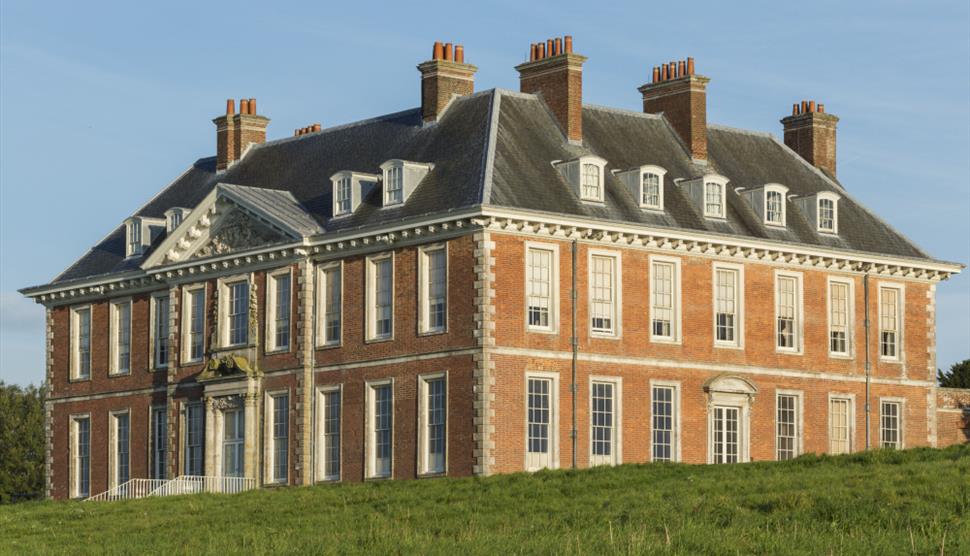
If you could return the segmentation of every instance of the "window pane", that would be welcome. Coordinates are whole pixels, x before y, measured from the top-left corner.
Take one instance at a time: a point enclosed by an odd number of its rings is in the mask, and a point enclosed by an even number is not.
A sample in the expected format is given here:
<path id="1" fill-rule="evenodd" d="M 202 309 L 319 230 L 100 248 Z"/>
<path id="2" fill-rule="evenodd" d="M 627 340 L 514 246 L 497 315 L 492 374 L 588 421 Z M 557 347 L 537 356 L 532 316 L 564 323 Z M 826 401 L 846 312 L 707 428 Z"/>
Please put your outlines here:
<path id="1" fill-rule="evenodd" d="M 829 294 L 830 298 L 830 351 L 834 353 L 844 354 L 848 353 L 848 337 L 849 325 L 848 312 L 849 308 L 848 295 L 848 284 L 834 282 L 830 284 Z"/>
<path id="2" fill-rule="evenodd" d="M 641 204 L 645 206 L 659 208 L 660 206 L 660 180 L 659 175 L 651 173 L 644 173 L 642 179 L 642 192 Z"/>
<path id="3" fill-rule="evenodd" d="M 399 167 L 392 167 L 387 172 L 387 176 L 388 180 L 385 199 L 387 204 L 394 204 L 402 202 L 403 198 L 403 168 Z"/>
<path id="4" fill-rule="evenodd" d="M 203 329 L 204 321 L 204 301 L 205 295 L 204 290 L 199 289 L 190 293 L 189 298 L 190 323 L 189 330 L 189 339 L 190 359 L 194 361 L 202 359 L 204 354 L 204 333 Z"/>
<path id="5" fill-rule="evenodd" d="M 900 436 L 900 411 L 901 405 L 897 402 L 883 402 L 881 405 L 881 444 L 883 448 L 892 448 L 897 449 L 901 447 Z"/>
<path id="6" fill-rule="evenodd" d="M 770 223 L 779 224 L 783 224 L 783 207 L 784 199 L 782 193 L 775 191 L 768 191 L 766 194 L 766 221 Z"/>
<path id="7" fill-rule="evenodd" d="M 340 390 L 325 392 L 324 397 L 324 471 L 325 478 L 329 480 L 340 479 L 340 450 L 341 408 L 341 395 Z"/>
<path id="8" fill-rule="evenodd" d="M 374 336 L 378 338 L 390 337 L 392 330 L 392 297 L 393 293 L 392 274 L 392 260 L 389 258 L 374 262 L 375 286 L 375 292 L 374 296 L 375 302 L 374 315 L 375 321 Z"/>
<path id="9" fill-rule="evenodd" d="M 116 474 L 117 486 L 126 483 L 129 479 L 129 414 L 120 414 L 115 416 L 116 432 Z"/>
<path id="10" fill-rule="evenodd" d="M 827 231 L 834 231 L 835 227 L 835 202 L 830 199 L 820 199 L 818 203 L 819 221 L 819 229 Z"/>
<path id="11" fill-rule="evenodd" d="M 167 472 L 167 413 L 165 408 L 156 408 L 152 410 L 152 445 L 153 449 L 152 466 L 152 478 L 161 479 L 166 478 Z"/>
<path id="12" fill-rule="evenodd" d="M 601 200 L 600 175 L 600 171 L 598 166 L 594 164 L 583 164 L 582 185 L 581 191 L 583 199 Z"/>
<path id="13" fill-rule="evenodd" d="M 284 394 L 272 397 L 273 403 L 273 479 L 277 482 L 286 482 L 288 475 L 288 446 L 289 424 L 288 418 L 289 414 L 289 396 Z"/>
<path id="14" fill-rule="evenodd" d="M 899 290 L 892 288 L 880 288 L 880 350 L 881 356 L 888 358 L 897 358 L 897 352 L 899 313 L 899 304 L 898 302 Z"/>
<path id="15" fill-rule="evenodd" d="M 833 454 L 841 454 L 850 452 L 850 439 L 849 400 L 843 399 L 833 399 L 830 403 L 830 452 Z"/>
<path id="16" fill-rule="evenodd" d="M 169 356 L 169 296 L 160 296 L 154 298 L 155 303 L 154 344 L 155 367 L 163 367 L 168 364 Z"/>
<path id="17" fill-rule="evenodd" d="M 274 277 L 275 283 L 275 321 L 274 325 L 275 339 L 275 348 L 280 349 L 289 348 L 290 338 L 291 292 L 291 278 L 289 274 Z"/>
<path id="18" fill-rule="evenodd" d="M 373 422 L 374 432 L 374 476 L 389 476 L 391 472 L 392 442 L 392 394 L 390 385 L 374 386 L 374 418 Z"/>
<path id="19" fill-rule="evenodd" d="M 75 467 L 76 476 L 75 481 L 77 491 L 76 495 L 80 497 L 86 497 L 90 495 L 90 420 L 86 418 L 75 420 L 77 438 L 76 442 Z"/>
<path id="20" fill-rule="evenodd" d="M 652 461 L 674 461 L 674 387 L 653 387 L 652 392 Z"/>
<path id="21" fill-rule="evenodd" d="M 76 315 L 78 326 L 77 340 L 78 344 L 77 349 L 77 359 L 78 363 L 77 372 L 78 378 L 89 378 L 91 369 L 91 313 L 90 309 L 84 309 L 77 311 Z"/>
<path id="22" fill-rule="evenodd" d="M 777 402 L 777 412 L 776 421 L 777 429 L 776 433 L 777 455 L 777 460 L 786 460 L 794 458 L 797 454 L 797 449 L 796 445 L 797 437 L 797 423 L 796 419 L 797 405 L 797 397 L 792 395 L 778 395 Z"/>
<path id="23" fill-rule="evenodd" d="M 324 343 L 328 344 L 339 343 L 341 336 L 341 299 L 342 295 L 341 276 L 341 269 L 338 267 L 326 270 L 323 274 L 324 280 L 324 306 L 323 310 L 324 326 Z"/>
<path id="24" fill-rule="evenodd" d="M 204 432 L 204 408 L 202 404 L 192 404 L 187 407 L 186 413 L 187 423 L 185 440 L 186 446 L 185 462 L 184 465 L 186 475 L 192 475 L 199 476 L 204 474 L 203 468 Z"/>
<path id="25" fill-rule="evenodd" d="M 796 348 L 796 278 L 782 276 L 777 278 L 777 347 L 792 349 Z"/>
<path id="26" fill-rule="evenodd" d="M 248 324 L 249 314 L 249 286 L 248 282 L 239 282 L 229 286 L 230 299 L 229 310 L 229 341 L 230 345 L 240 345 L 248 343 L 248 334 L 249 328 Z"/>
<path id="27" fill-rule="evenodd" d="M 442 378 L 428 381 L 426 385 L 427 393 L 426 419 L 427 423 L 427 449 L 428 465 L 427 471 L 433 473 L 445 471 L 446 392 L 446 381 Z"/>
<path id="28" fill-rule="evenodd" d="M 116 355 L 117 353 L 116 371 L 120 373 L 125 373 L 130 370 L 131 348 L 131 303 L 122 303 L 116 305 L 117 339 Z"/>
<path id="29" fill-rule="evenodd" d="M 527 401 L 527 450 L 531 453 L 549 454 L 550 450 L 551 398 L 551 380 L 531 378 L 528 380 Z"/>
<path id="30" fill-rule="evenodd" d="M 737 339 L 736 328 L 737 312 L 738 271 L 718 269 L 715 274 L 716 286 L 716 340 L 720 342 L 736 343 Z"/>
<path id="31" fill-rule="evenodd" d="M 592 390 L 591 395 L 592 410 L 591 417 L 591 446 L 595 464 L 596 456 L 604 456 L 598 462 L 610 461 L 614 453 L 615 434 L 614 395 L 614 387 L 613 383 L 593 382 L 591 386 Z"/>
<path id="32" fill-rule="evenodd" d="M 427 305 L 426 310 L 428 322 L 428 331 L 443 331 L 446 325 L 447 295 L 446 272 L 446 258 L 444 249 L 438 249 L 426 253 L 427 261 Z"/>
<path id="33" fill-rule="evenodd" d="M 723 216 L 722 186 L 718 183 L 710 182 L 705 185 L 705 214 L 711 216 Z"/>

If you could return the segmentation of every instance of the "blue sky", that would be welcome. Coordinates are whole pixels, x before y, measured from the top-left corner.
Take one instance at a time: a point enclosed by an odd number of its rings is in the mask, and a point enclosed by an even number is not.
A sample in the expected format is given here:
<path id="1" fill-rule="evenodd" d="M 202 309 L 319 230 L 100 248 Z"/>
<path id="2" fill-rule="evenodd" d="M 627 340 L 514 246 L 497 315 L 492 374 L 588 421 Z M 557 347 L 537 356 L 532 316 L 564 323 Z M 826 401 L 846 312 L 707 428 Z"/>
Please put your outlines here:
<path id="1" fill-rule="evenodd" d="M 690 9 L 669 3 L 623 2 L 402 2 L 387 6 L 362 2 L 48 2 L 5 0 L 0 6 L 0 380 L 24 384 L 43 380 L 43 310 L 15 293 L 18 288 L 47 282 L 197 159 L 214 153 L 215 131 L 211 119 L 223 111 L 226 97 L 257 97 L 260 111 L 271 118 L 270 138 L 283 137 L 312 122 L 334 125 L 417 106 L 420 97 L 416 64 L 428 58 L 433 40 L 464 43 L 467 61 L 477 65 L 476 88 L 518 88 L 514 65 L 525 59 L 530 42 L 572 33 L 576 51 L 589 57 L 584 70 L 585 102 L 639 110 L 637 87 L 648 80 L 650 66 L 693 55 L 699 73 L 709 76 L 708 121 L 781 135 L 779 121 L 800 99 L 816 99 L 841 118 L 838 135 L 839 177 L 852 194 L 938 259 L 968 263 L 970 251 L 970 2 L 690 2 Z M 941 367 L 970 356 L 970 272 L 938 287 L 938 362 Z"/>

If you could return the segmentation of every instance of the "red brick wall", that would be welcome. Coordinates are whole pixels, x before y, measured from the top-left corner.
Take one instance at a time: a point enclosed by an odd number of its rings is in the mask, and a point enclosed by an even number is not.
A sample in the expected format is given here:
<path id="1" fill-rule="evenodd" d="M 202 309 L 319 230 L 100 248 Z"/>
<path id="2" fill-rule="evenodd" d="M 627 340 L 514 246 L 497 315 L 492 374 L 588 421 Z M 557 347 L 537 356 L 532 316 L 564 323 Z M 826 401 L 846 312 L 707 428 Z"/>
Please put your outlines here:
<path id="1" fill-rule="evenodd" d="M 582 64 L 586 58 L 572 54 L 563 54 L 557 56 L 518 66 L 520 73 L 520 89 L 522 93 L 540 94 L 569 140 L 582 141 Z"/>
<path id="2" fill-rule="evenodd" d="M 970 389 L 937 388 L 937 418 L 938 436 L 937 445 L 941 447 L 962 443 L 970 443 Z"/>

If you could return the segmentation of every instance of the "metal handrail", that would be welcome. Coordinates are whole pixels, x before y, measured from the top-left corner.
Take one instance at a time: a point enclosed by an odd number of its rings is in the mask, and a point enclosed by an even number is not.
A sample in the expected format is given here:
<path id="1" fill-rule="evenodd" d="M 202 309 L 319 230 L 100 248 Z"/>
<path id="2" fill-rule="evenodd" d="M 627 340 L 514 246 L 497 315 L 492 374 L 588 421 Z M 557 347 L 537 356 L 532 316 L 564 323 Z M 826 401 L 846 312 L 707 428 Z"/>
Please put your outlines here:
<path id="1" fill-rule="evenodd" d="M 100 501 L 136 499 L 151 496 L 167 496 L 206 493 L 233 494 L 256 489 L 256 478 L 246 477 L 200 476 L 184 475 L 171 480 L 161 479 L 132 479 L 109 490 L 88 498 L 84 501 Z"/>
<path id="2" fill-rule="evenodd" d="M 146 496 L 166 483 L 166 479 L 153 479 L 135 478 L 127 481 L 109 490 L 85 499 L 87 501 L 127 500 L 141 498 Z"/>

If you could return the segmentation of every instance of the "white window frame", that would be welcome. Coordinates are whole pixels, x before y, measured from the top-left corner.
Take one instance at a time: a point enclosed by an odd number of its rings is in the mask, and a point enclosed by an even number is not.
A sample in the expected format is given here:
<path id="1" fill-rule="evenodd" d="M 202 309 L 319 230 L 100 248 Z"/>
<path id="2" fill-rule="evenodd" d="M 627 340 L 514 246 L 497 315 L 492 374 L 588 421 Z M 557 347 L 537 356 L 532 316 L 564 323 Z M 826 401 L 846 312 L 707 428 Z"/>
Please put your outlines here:
<path id="1" fill-rule="evenodd" d="M 127 220 L 125 224 L 125 232 L 126 258 L 141 255 L 144 250 L 144 243 L 143 239 L 145 232 L 142 218 L 134 217 Z"/>
<path id="2" fill-rule="evenodd" d="M 397 206 L 402 205 L 405 200 L 405 164 L 401 161 L 388 162 L 386 167 L 382 168 L 383 196 L 383 207 Z M 399 188 L 391 189 L 392 178 L 395 173 L 399 178 Z M 397 192 L 399 198 L 392 197 L 392 192 Z"/>
<path id="3" fill-rule="evenodd" d="M 847 401 L 848 434 L 847 451 L 843 453 L 852 453 L 854 451 L 856 430 L 855 419 L 855 395 L 850 393 L 829 393 L 827 402 L 828 420 L 827 434 L 828 442 L 827 454 L 833 454 L 842 453 L 833 451 L 833 444 L 835 440 L 833 436 L 834 429 L 833 416 L 833 401 Z"/>
<path id="4" fill-rule="evenodd" d="M 774 293 L 773 302 L 774 306 L 773 331 L 773 340 L 776 353 L 793 354 L 799 355 L 803 354 L 804 338 L 804 308 L 803 285 L 803 274 L 799 272 L 775 270 L 773 287 Z M 779 278 L 790 278 L 795 280 L 794 318 L 793 327 L 793 347 L 781 347 L 778 342 L 779 332 L 778 327 L 780 292 L 779 284 Z"/>
<path id="5" fill-rule="evenodd" d="M 905 303 L 905 289 L 904 285 L 900 283 L 879 281 L 877 285 L 878 290 L 877 303 L 878 332 L 877 347 L 880 362 L 900 364 L 904 362 L 904 345 L 905 331 L 904 327 Z M 885 330 L 883 327 L 883 295 L 885 290 L 895 290 L 897 299 L 896 308 L 896 324 L 895 355 L 891 357 L 883 355 L 882 346 L 882 335 Z"/>
<path id="6" fill-rule="evenodd" d="M 395 296 L 396 291 L 395 284 L 396 279 L 395 258 L 395 253 L 391 251 L 366 257 L 366 265 L 366 342 L 372 342 L 389 341 L 394 339 L 395 327 L 396 301 Z M 391 303 L 390 330 L 387 335 L 377 335 L 376 331 L 377 325 L 376 305 L 377 297 L 377 264 L 389 259 L 391 267 Z"/>
<path id="7" fill-rule="evenodd" d="M 668 461 L 666 460 L 656 460 L 654 454 L 654 440 L 653 436 L 654 428 L 654 412 L 653 407 L 654 401 L 653 392 L 655 388 L 667 388 L 673 390 L 672 399 L 672 426 L 673 428 L 671 436 L 671 462 L 681 462 L 681 381 L 655 380 L 651 379 L 649 383 L 650 389 L 650 436 L 649 461 Z"/>
<path id="8" fill-rule="evenodd" d="M 682 299 L 681 276 L 681 259 L 677 257 L 672 257 L 656 255 L 649 255 L 648 260 L 648 323 L 651 342 L 680 344 L 682 336 Z M 672 321 L 670 326 L 671 336 L 656 335 L 653 324 L 654 318 L 654 299 L 655 295 L 654 274 L 654 264 L 667 264 L 672 266 L 671 287 L 672 285 L 671 297 L 673 306 L 671 312 Z"/>
<path id="9" fill-rule="evenodd" d="M 830 358 L 843 359 L 852 359 L 854 355 L 854 316 L 855 312 L 854 301 L 854 280 L 850 278 L 828 276 L 826 282 L 826 312 L 828 353 Z M 833 316 L 833 308 L 832 289 L 833 285 L 841 285 L 846 287 L 846 352 L 837 352 L 832 350 Z"/>
<path id="10" fill-rule="evenodd" d="M 419 308 L 418 333 L 422 335 L 440 334 L 448 332 L 450 301 L 450 268 L 448 242 L 442 242 L 418 247 L 418 304 Z M 444 271 L 445 302 L 444 321 L 443 326 L 431 328 L 430 323 L 430 300 L 429 296 L 430 286 L 430 256 L 439 252 L 443 253 L 445 266 Z"/>
<path id="11" fill-rule="evenodd" d="M 132 350 L 133 344 L 132 339 L 133 321 L 133 305 L 132 298 L 124 298 L 111 300 L 109 310 L 109 363 L 108 370 L 109 376 L 125 376 L 131 374 L 132 358 Z M 121 369 L 119 365 L 121 331 L 120 322 L 120 310 L 123 305 L 128 305 L 129 324 L 128 322 L 128 363 L 126 369 Z"/>
<path id="12" fill-rule="evenodd" d="M 839 201 L 842 197 L 832 192 L 824 191 L 816 194 L 815 206 L 816 212 L 816 231 L 820 233 L 833 234 L 838 235 L 838 225 Z M 832 219 L 833 227 L 830 229 L 822 227 L 822 221 L 821 204 L 822 200 L 830 200 L 833 204 L 833 217 Z"/>
<path id="13" fill-rule="evenodd" d="M 559 319 L 560 291 L 559 277 L 560 253 L 559 244 L 527 241 L 525 245 L 524 278 L 525 285 L 524 289 L 525 325 L 527 331 L 541 333 L 558 334 L 560 323 Z M 545 251 L 550 253 L 550 281 L 549 326 L 532 325 L 529 321 L 530 275 L 530 251 Z"/>
<path id="14" fill-rule="evenodd" d="M 69 448 L 69 476 L 70 480 L 69 493 L 70 498 L 83 498 L 91 496 L 92 444 L 92 437 L 93 429 L 90 412 L 69 415 L 69 433 L 70 437 Z M 87 492 L 80 492 L 81 471 L 78 465 L 80 444 L 79 431 L 79 421 L 88 421 L 87 466 Z"/>
<path id="15" fill-rule="evenodd" d="M 151 293 L 150 302 L 150 321 L 149 325 L 150 335 L 150 369 L 157 371 L 168 369 L 172 362 L 171 323 L 172 300 L 169 290 Z M 165 337 L 167 358 L 165 364 L 160 364 L 158 355 L 157 342 L 161 340 L 161 336 L 157 328 L 158 318 L 158 305 L 161 298 L 168 298 L 168 316 L 166 319 L 169 336 Z"/>
<path id="16" fill-rule="evenodd" d="M 179 454 L 179 463 L 183 475 L 205 475 L 206 463 L 206 435 L 207 419 L 205 402 L 201 400 L 181 404 L 181 420 L 180 441 L 181 451 Z M 189 442 L 191 431 L 190 409 L 198 408 L 200 415 L 200 424 L 201 428 L 200 432 L 201 440 L 199 447 L 201 451 L 201 465 L 198 473 L 193 473 L 189 464 L 190 449 Z"/>
<path id="17" fill-rule="evenodd" d="M 579 160 L 579 187 L 580 197 L 582 201 L 590 201 L 600 203 L 604 202 L 605 193 L 604 189 L 605 183 L 604 171 L 605 167 L 605 162 L 591 157 L 584 157 Z M 598 183 L 596 189 L 597 195 L 588 195 L 586 191 L 586 171 L 587 167 L 592 167 L 596 169 Z"/>
<path id="18" fill-rule="evenodd" d="M 338 176 L 333 178 L 333 211 L 334 217 L 346 216 L 352 213 L 354 209 L 353 194 L 353 190 L 354 184 L 353 175 L 349 173 L 340 173 Z M 347 209 L 343 211 L 340 207 L 342 201 L 346 201 Z M 346 199 L 341 198 L 346 184 Z"/>
<path id="19" fill-rule="evenodd" d="M 168 448 L 168 440 L 170 423 L 168 417 L 167 405 L 163 404 L 161 405 L 151 405 L 149 409 L 149 433 L 150 455 L 149 474 L 150 478 L 159 479 L 167 479 L 170 454 Z M 157 414 L 163 415 L 165 420 L 165 425 L 162 443 L 156 442 Z M 158 468 L 159 445 L 163 446 L 162 452 L 164 455 L 164 460 L 161 467 L 162 476 L 156 476 L 157 466 Z"/>
<path id="20" fill-rule="evenodd" d="M 181 363 L 187 364 L 198 363 L 204 360 L 206 345 L 206 326 L 207 322 L 206 307 L 206 287 L 203 282 L 182 287 L 181 320 L 181 329 L 180 341 L 182 345 Z M 192 300 L 193 294 L 201 291 L 202 297 L 202 328 L 201 332 L 202 348 L 202 355 L 198 357 L 192 357 L 192 316 L 195 310 Z"/>
<path id="21" fill-rule="evenodd" d="M 396 421 L 395 416 L 395 383 L 394 378 L 365 382 L 366 403 L 365 424 L 365 479 L 390 479 L 394 478 L 396 449 L 395 444 L 396 435 L 395 430 Z M 387 474 L 376 474 L 376 435 L 375 422 L 376 402 L 375 388 L 383 386 L 389 386 L 391 393 L 391 424 L 390 428 L 391 436 L 390 441 L 391 445 L 390 456 L 390 468 Z"/>
<path id="22" fill-rule="evenodd" d="M 744 302 L 745 296 L 744 265 L 717 262 L 712 265 L 712 314 L 714 347 L 725 348 L 744 349 L 744 334 L 745 306 Z M 719 271 L 725 271 L 734 273 L 735 279 L 735 297 L 734 301 L 735 307 L 734 341 L 719 340 L 717 335 L 718 327 L 717 317 L 718 313 L 718 283 L 717 279 Z"/>
<path id="23" fill-rule="evenodd" d="M 264 394 L 264 418 L 263 467 L 263 484 L 282 485 L 288 484 L 291 475 L 290 470 L 292 466 L 291 450 L 292 424 L 292 395 L 287 387 L 281 389 L 267 390 Z M 276 459 L 275 430 L 275 412 L 278 398 L 286 395 L 287 403 L 287 435 L 286 439 L 287 461 L 286 477 L 281 479 L 275 476 Z"/>
<path id="24" fill-rule="evenodd" d="M 316 390 L 316 425 L 314 446 L 316 451 L 315 460 L 315 476 L 317 482 L 333 482 L 341 480 L 344 467 L 343 463 L 344 415 L 344 394 L 342 385 L 319 386 Z M 338 411 L 338 417 L 339 423 L 337 452 L 338 450 L 338 469 L 336 474 L 328 474 L 326 467 L 328 446 L 325 439 L 327 406 L 327 394 L 338 393 L 340 400 Z"/>
<path id="25" fill-rule="evenodd" d="M 524 466 L 525 470 L 531 472 L 546 468 L 556 469 L 560 466 L 559 435 L 560 418 L 559 411 L 559 374 L 554 372 L 529 371 L 524 374 L 523 405 L 523 430 Z M 528 417 L 529 400 L 528 383 L 530 379 L 550 380 L 550 404 L 548 465 L 536 465 L 535 461 L 539 457 L 531 458 L 528 450 L 529 434 L 529 421 Z"/>
<path id="26" fill-rule="evenodd" d="M 774 420 L 775 459 L 780 460 L 779 454 L 780 450 L 779 441 L 778 420 L 779 408 L 779 398 L 782 396 L 790 396 L 795 398 L 795 406 L 794 410 L 795 414 L 795 431 L 793 453 L 792 460 L 804 453 L 803 443 L 804 419 L 804 396 L 803 392 L 799 390 L 781 389 L 776 389 L 775 393 Z"/>
<path id="27" fill-rule="evenodd" d="M 653 165 L 645 165 L 640 167 L 638 186 L 638 203 L 640 208 L 652 210 L 663 211 L 665 206 L 664 197 L 664 181 L 667 171 L 661 167 Z M 658 176 L 658 203 L 655 205 L 651 205 L 644 202 L 644 179 L 647 174 L 653 174 Z"/>
<path id="28" fill-rule="evenodd" d="M 84 381 L 91 380 L 93 372 L 93 357 L 92 353 L 93 341 L 93 306 L 89 304 L 73 307 L 71 308 L 70 319 L 71 340 L 70 381 Z M 80 329 L 80 313 L 87 310 L 88 320 L 88 350 L 87 354 L 88 364 L 88 371 L 86 375 L 81 376 Z"/>
<path id="29" fill-rule="evenodd" d="M 609 339 L 620 339 L 622 335 L 622 310 L 623 306 L 622 291 L 622 257 L 620 252 L 616 251 L 597 249 L 589 249 L 587 257 L 588 270 L 587 274 L 588 308 L 587 324 L 590 337 Z M 592 323 L 593 313 L 592 309 L 594 301 L 593 284 L 593 257 L 604 257 L 613 259 L 612 309 L 613 317 L 613 322 L 610 330 L 594 330 Z"/>
<path id="30" fill-rule="evenodd" d="M 220 278 L 218 282 L 218 315 L 217 324 L 220 348 L 234 348 L 247 347 L 255 343 L 254 332 L 249 324 L 252 319 L 252 305 L 251 300 L 254 293 L 254 282 L 252 274 L 248 273 Z M 231 301 L 231 286 L 246 281 L 248 290 L 247 309 L 247 342 L 239 344 L 230 344 L 230 330 L 229 313 Z"/>
<path id="31" fill-rule="evenodd" d="M 884 404 L 894 404 L 898 407 L 897 422 L 897 441 L 892 448 L 899 450 L 905 448 L 905 416 L 906 402 L 905 398 L 895 397 L 879 397 L 879 442 L 878 446 L 881 448 L 887 448 L 884 444 L 885 421 L 884 420 Z"/>
<path id="32" fill-rule="evenodd" d="M 316 301 L 316 310 L 315 314 L 316 322 L 315 340 L 317 348 L 341 346 L 345 323 L 343 317 L 344 295 L 344 269 L 343 260 L 321 264 L 317 266 Z M 336 272 L 339 277 L 339 306 L 336 311 L 339 324 L 339 332 L 336 338 L 327 340 L 327 318 L 329 314 L 327 310 L 327 291 L 329 284 L 327 276 L 330 272 Z"/>
<path id="33" fill-rule="evenodd" d="M 127 458 L 128 480 L 133 479 L 131 466 L 132 456 L 132 421 L 130 408 L 126 408 L 121 410 L 110 411 L 108 415 L 108 488 L 109 490 L 119 486 L 128 481 L 120 481 L 119 466 L 121 463 L 118 456 L 119 442 L 118 425 L 118 417 L 125 416 L 128 420 L 127 440 L 128 446 Z"/>
<path id="34" fill-rule="evenodd" d="M 781 184 L 766 184 L 763 189 L 763 221 L 766 226 L 785 228 L 787 223 L 787 197 L 789 189 Z M 779 195 L 781 199 L 780 216 L 780 221 L 774 221 L 769 219 L 769 193 L 775 193 Z"/>
<path id="35" fill-rule="evenodd" d="M 613 376 L 590 375 L 588 382 L 588 396 L 589 402 L 588 409 L 589 413 L 588 444 L 589 466 L 606 465 L 615 466 L 623 463 L 622 448 L 623 443 L 622 430 L 622 420 L 623 416 L 622 407 L 622 378 Z M 612 415 L 613 423 L 612 430 L 613 434 L 611 452 L 610 456 L 594 456 L 593 451 L 593 383 L 600 383 L 611 384 L 613 388 L 613 402 Z"/>
<path id="36" fill-rule="evenodd" d="M 709 218 L 725 219 L 727 211 L 726 203 L 727 195 L 726 196 L 728 180 L 722 176 L 716 175 L 705 175 L 702 181 L 702 191 L 701 200 L 703 216 Z M 708 187 L 711 183 L 720 185 L 720 212 L 716 213 L 708 210 L 708 204 L 707 200 L 708 194 Z"/>
<path id="37" fill-rule="evenodd" d="M 418 386 L 418 456 L 417 466 L 419 475 L 431 476 L 447 474 L 449 460 L 448 455 L 450 446 L 448 440 L 450 422 L 449 415 L 450 406 L 449 391 L 449 381 L 447 371 L 423 374 L 417 376 Z M 430 463 L 428 424 L 428 408 L 429 382 L 441 379 L 444 383 L 444 460 L 442 469 L 432 469 Z"/>
<path id="38" fill-rule="evenodd" d="M 292 268 L 287 267 L 266 274 L 266 309 L 265 314 L 266 336 L 266 353 L 280 353 L 292 351 L 294 340 L 293 328 L 294 310 L 294 283 Z M 289 337 L 287 345 L 283 346 L 277 345 L 276 339 L 277 327 L 276 322 L 277 313 L 279 309 L 277 301 L 278 280 L 283 277 L 289 277 L 289 315 L 288 319 Z"/>

